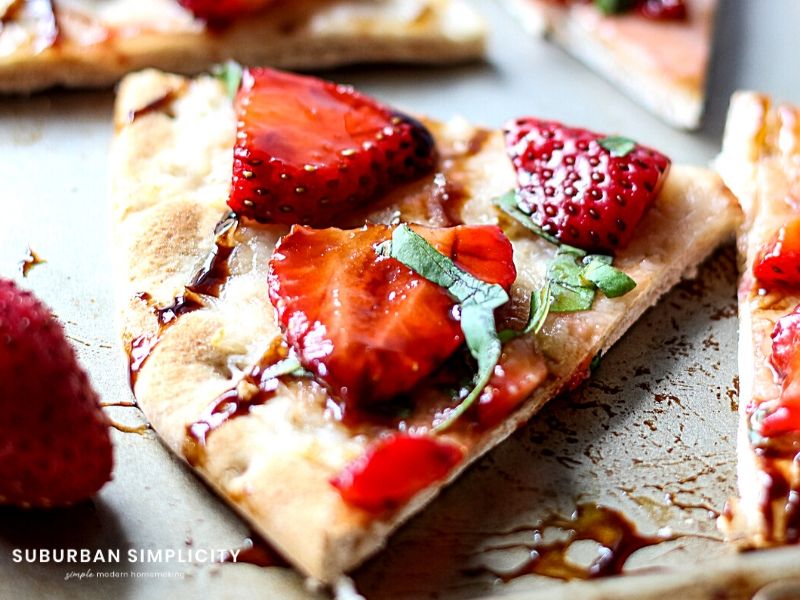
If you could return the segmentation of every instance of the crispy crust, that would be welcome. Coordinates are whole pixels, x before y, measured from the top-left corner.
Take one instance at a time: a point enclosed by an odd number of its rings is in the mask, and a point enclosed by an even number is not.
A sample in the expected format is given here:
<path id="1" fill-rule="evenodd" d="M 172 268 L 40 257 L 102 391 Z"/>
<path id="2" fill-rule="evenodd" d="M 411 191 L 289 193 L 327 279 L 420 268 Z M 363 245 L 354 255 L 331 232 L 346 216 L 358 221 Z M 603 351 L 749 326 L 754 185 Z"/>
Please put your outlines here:
<path id="1" fill-rule="evenodd" d="M 692 130 L 699 127 L 705 100 L 706 73 L 712 41 L 714 16 L 717 0 L 687 0 L 691 20 L 686 26 L 647 21 L 634 15 L 601 19 L 594 7 L 576 6 L 568 9 L 555 5 L 549 0 L 504 0 L 511 11 L 517 14 L 528 30 L 537 35 L 547 35 L 571 54 L 594 69 L 640 103 L 672 125 L 684 129 Z"/>
<path id="2" fill-rule="evenodd" d="M 26 46 L 7 54 L 2 35 L 12 36 L 11 28 L 0 28 L 0 92 L 30 92 L 58 85 L 73 87 L 103 87 L 115 83 L 126 73 L 150 67 L 178 73 L 195 74 L 208 69 L 210 65 L 231 59 L 247 64 L 264 64 L 282 68 L 306 70 L 369 62 L 398 62 L 442 64 L 476 59 L 484 55 L 485 29 L 483 22 L 463 0 L 377 0 L 294 0 L 280 3 L 274 8 L 214 30 L 195 20 L 173 0 L 160 0 L 166 6 L 154 9 L 156 15 L 135 26 L 121 24 L 113 7 L 81 9 L 81 0 L 55 1 L 61 35 L 55 45 L 42 50 Z M 112 4 L 137 3 L 133 0 L 113 0 Z"/>
<path id="3" fill-rule="evenodd" d="M 132 339 L 157 327 L 150 307 L 167 305 L 183 288 L 210 248 L 214 224 L 225 209 L 234 133 L 234 115 L 219 83 L 208 77 L 190 81 L 149 70 L 126 78 L 121 85 L 116 111 L 118 132 L 112 150 L 113 230 L 119 244 L 116 258 L 123 341 L 128 348 Z M 265 404 L 223 425 L 208 438 L 207 459 L 196 470 L 237 510 L 305 573 L 329 583 L 384 545 L 390 532 L 435 496 L 447 482 L 431 485 L 395 514 L 377 519 L 344 504 L 327 480 L 348 461 L 362 452 L 367 441 L 345 429 L 325 411 L 324 393 L 310 384 L 292 384 Z M 583 376 L 592 357 L 609 347 L 637 317 L 730 235 L 740 216 L 737 206 L 718 178 L 707 170 L 676 167 L 641 227 L 641 234 L 616 262 L 639 283 L 634 291 L 620 299 L 599 298 L 591 312 L 551 316 L 537 338 L 525 341 L 530 352 L 535 345 L 550 371 L 549 379 L 505 423 L 481 436 L 469 449 L 468 459 L 451 474 L 450 482 L 472 461 L 505 438 L 578 375 Z M 134 389 L 138 402 L 166 444 L 181 457 L 186 430 L 217 395 L 234 384 L 241 369 L 256 362 L 267 343 L 279 334 L 265 288 L 264 268 L 274 242 L 286 228 L 248 225 L 241 230 L 239 252 L 232 261 L 232 276 L 218 301 L 205 309 L 185 315 L 167 330 L 140 372 Z M 487 132 L 457 120 L 444 124 L 428 122 L 443 156 L 439 175 L 400 188 L 362 218 L 385 222 L 398 209 L 406 220 L 443 225 L 443 215 L 428 203 L 443 178 L 464 189 L 466 198 L 459 216 L 470 224 L 499 221 L 489 200 L 515 185 L 500 132 Z M 514 245 L 518 276 L 514 292 L 526 297 L 540 282 L 553 247 L 504 222 Z M 130 113 L 177 86 L 185 91 L 169 106 L 170 116 L 154 112 L 128 123 Z M 149 303 L 136 296 L 142 291 L 151 295 Z"/>
<path id="4" fill-rule="evenodd" d="M 800 295 L 772 292 L 766 295 L 759 294 L 758 285 L 751 275 L 758 250 L 782 224 L 797 216 L 800 203 L 800 108 L 774 104 L 768 96 L 751 92 L 738 92 L 732 99 L 727 122 L 722 152 L 717 162 L 717 168 L 742 205 L 746 219 L 738 234 L 739 263 L 741 275 L 739 290 L 740 336 L 739 341 L 740 412 L 738 446 L 738 476 L 740 498 L 730 500 L 727 511 L 719 520 L 720 529 L 744 547 L 773 545 L 787 542 L 787 495 L 771 492 L 777 478 L 787 481 L 790 489 L 800 489 L 800 475 L 790 459 L 771 459 L 757 455 L 750 442 L 749 416 L 756 405 L 780 397 L 780 386 L 776 384 L 769 362 L 772 348 L 770 336 L 778 319 L 792 310 L 800 301 Z"/>

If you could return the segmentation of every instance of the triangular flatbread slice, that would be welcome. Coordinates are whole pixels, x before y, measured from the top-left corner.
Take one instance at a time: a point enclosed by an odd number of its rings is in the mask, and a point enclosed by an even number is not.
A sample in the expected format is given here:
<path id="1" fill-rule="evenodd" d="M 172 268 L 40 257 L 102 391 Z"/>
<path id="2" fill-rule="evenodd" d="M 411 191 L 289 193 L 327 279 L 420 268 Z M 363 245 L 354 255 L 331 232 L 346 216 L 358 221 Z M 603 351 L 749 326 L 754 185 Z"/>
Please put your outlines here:
<path id="1" fill-rule="evenodd" d="M 187 295 L 185 287 L 203 267 L 215 245 L 215 226 L 226 213 L 236 126 L 231 101 L 222 84 L 210 76 L 193 80 L 148 70 L 125 78 L 119 90 L 112 157 L 113 238 L 117 243 L 115 260 L 124 347 L 130 352 L 135 398 L 166 445 L 183 458 L 233 507 L 305 574 L 330 583 L 385 545 L 390 533 L 427 503 L 468 464 L 500 442 L 561 391 L 587 377 L 592 359 L 605 352 L 646 309 L 731 235 L 740 217 L 738 206 L 714 173 L 700 168 L 673 166 L 658 198 L 638 226 L 635 239 L 616 256 L 614 264 L 637 282 L 636 289 L 618 298 L 597 297 L 590 311 L 549 315 L 540 333 L 516 339 L 509 350 L 529 359 L 538 384 L 533 395 L 498 425 L 484 430 L 445 431 L 441 436 L 464 447 L 466 457 L 442 480 L 426 487 L 394 510 L 377 515 L 346 504 L 329 480 L 364 452 L 376 434 L 361 434 L 342 423 L 319 387 L 300 379 L 284 386 L 265 403 L 252 406 L 210 432 L 198 457 L 196 439 L 187 445 L 188 435 L 222 393 L 234 388 L 281 335 L 267 292 L 267 264 L 276 241 L 289 227 L 240 222 L 222 288 L 189 311 L 185 305 L 199 299 Z M 425 121 L 435 138 L 440 158 L 434 173 L 398 187 L 354 224 L 402 220 L 436 226 L 450 226 L 454 220 L 478 224 L 501 223 L 512 242 L 518 276 L 511 296 L 526 301 L 541 284 L 556 247 L 502 216 L 491 201 L 515 186 L 515 175 L 506 153 L 503 134 L 456 120 L 446 123 Z"/>
<path id="2" fill-rule="evenodd" d="M 730 501 L 718 523 L 728 536 L 748 547 L 800 542 L 800 475 L 798 471 L 796 434 L 788 431 L 783 435 L 763 435 L 762 419 L 785 401 L 780 374 L 772 364 L 773 346 L 772 334 L 779 320 L 791 313 L 800 302 L 800 290 L 789 287 L 774 286 L 758 279 L 753 272 L 761 250 L 773 238 L 779 229 L 800 215 L 800 107 L 774 103 L 768 96 L 750 92 L 739 92 L 733 96 L 728 116 L 722 152 L 717 163 L 717 168 L 742 205 L 746 217 L 738 239 L 740 272 L 739 301 L 740 334 L 739 343 L 739 402 L 738 473 L 739 497 Z"/>
<path id="3" fill-rule="evenodd" d="M 564 2 L 560 0 L 503 0 L 529 31 L 538 35 L 547 35 L 571 54 L 589 66 L 644 106 L 674 126 L 692 130 L 699 127 L 704 106 L 707 71 L 713 42 L 713 29 L 717 0 L 686 0 L 687 17 L 685 21 L 661 21 L 644 18 L 634 10 L 622 15 L 604 16 L 592 2 Z"/>
<path id="4" fill-rule="evenodd" d="M 282 0 L 258 13 L 209 26 L 173 0 L 24 0 L 0 3 L 0 92 L 30 92 L 53 86 L 84 87 L 110 86 L 125 74 L 148 66 L 192 75 L 206 70 L 213 64 L 231 59 L 250 64 L 261 64 L 293 69 L 318 69 L 366 62 L 399 62 L 441 64 L 481 58 L 485 48 L 485 29 L 482 19 L 462 0 Z"/>

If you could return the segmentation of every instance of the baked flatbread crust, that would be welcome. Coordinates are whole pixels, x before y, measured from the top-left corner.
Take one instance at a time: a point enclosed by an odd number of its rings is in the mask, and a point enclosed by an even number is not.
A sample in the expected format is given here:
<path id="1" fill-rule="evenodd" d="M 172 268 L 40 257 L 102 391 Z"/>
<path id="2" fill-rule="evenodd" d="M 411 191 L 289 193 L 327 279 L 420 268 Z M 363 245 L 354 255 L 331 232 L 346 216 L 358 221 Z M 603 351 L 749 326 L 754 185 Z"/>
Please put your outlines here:
<path id="1" fill-rule="evenodd" d="M 717 162 L 717 168 L 744 208 L 745 220 L 738 236 L 739 263 L 741 276 L 739 288 L 739 399 L 740 415 L 738 445 L 739 498 L 731 500 L 719 521 L 720 529 L 743 546 L 763 546 L 786 543 L 788 533 L 787 515 L 791 505 L 788 495 L 800 492 L 800 465 L 788 458 L 770 458 L 756 455 L 750 440 L 750 416 L 755 405 L 780 397 L 782 387 L 775 382 L 769 359 L 772 353 L 771 334 L 778 319 L 792 311 L 800 302 L 800 294 L 773 292 L 761 294 L 751 272 L 760 247 L 771 238 L 778 228 L 800 214 L 800 107 L 775 104 L 768 96 L 751 92 L 738 92 L 732 99 L 727 121 L 722 152 Z M 784 483 L 789 489 L 779 490 Z"/>
<path id="2" fill-rule="evenodd" d="M 699 126 L 704 106 L 707 69 L 713 41 L 713 25 L 718 0 L 686 0 L 688 18 L 686 22 L 662 22 L 645 19 L 635 14 L 605 17 L 591 4 L 574 4 L 566 7 L 550 0 L 503 0 L 509 9 L 518 16 L 525 27 L 535 35 L 547 35 L 571 54 L 598 72 L 627 94 L 672 125 L 685 129 L 695 129 Z"/>
<path id="3" fill-rule="evenodd" d="M 485 44 L 485 24 L 464 0 L 284 0 L 258 14 L 243 17 L 227 25 L 211 29 L 173 0 L 54 0 L 56 35 L 49 20 L 37 15 L 47 13 L 51 0 L 25 0 L 30 16 L 0 22 L 0 92 L 30 92 L 57 85 L 73 87 L 110 86 L 128 72 L 150 67 L 186 74 L 204 72 L 210 65 L 232 59 L 245 64 L 261 64 L 290 69 L 317 69 L 356 63 L 379 62 L 400 62 L 441 64 L 481 58 Z"/>
<path id="4" fill-rule="evenodd" d="M 116 134 L 112 151 L 113 238 L 117 241 L 115 260 L 123 342 L 127 349 L 135 338 L 158 330 L 152 306 L 167 306 L 179 295 L 212 248 L 214 225 L 225 212 L 230 182 L 235 125 L 232 104 L 219 82 L 209 76 L 190 80 L 150 70 L 129 76 L 121 83 L 116 109 Z M 281 387 L 276 397 L 218 428 L 208 438 L 206 461 L 195 468 L 217 492 L 304 573 L 329 583 L 383 546 L 390 532 L 434 497 L 447 482 L 427 487 L 397 512 L 379 519 L 346 504 L 327 480 L 363 451 L 369 439 L 351 434 L 327 408 L 321 388 L 301 381 Z M 639 235 L 614 262 L 638 282 L 636 289 L 619 299 L 597 298 L 592 311 L 549 316 L 541 334 L 518 341 L 526 352 L 539 352 L 550 373 L 532 396 L 503 423 L 470 443 L 466 460 L 448 478 L 452 480 L 472 461 L 505 438 L 578 375 L 583 377 L 592 358 L 612 345 L 635 320 L 686 273 L 690 273 L 716 247 L 731 236 L 741 213 L 719 178 L 703 168 L 673 167 L 663 191 L 640 225 Z M 208 299 L 208 307 L 183 315 L 167 329 L 137 375 L 134 390 L 138 403 L 167 446 L 182 457 L 187 429 L 219 394 L 235 385 L 244 369 L 256 363 L 270 342 L 280 335 L 266 289 L 266 267 L 274 242 L 289 228 L 246 224 L 237 231 L 238 246 L 230 261 L 231 275 L 218 299 Z M 501 132 L 476 128 L 459 119 L 446 124 L 426 122 L 437 140 L 441 161 L 435 174 L 399 188 L 356 221 L 388 222 L 398 210 L 404 220 L 437 226 L 449 224 L 436 199 L 444 185 L 462 189 L 465 198 L 458 215 L 466 223 L 497 223 L 501 218 L 489 200 L 516 186 Z M 541 284 L 554 246 L 509 223 L 503 223 L 513 244 L 518 277 L 511 295 L 526 298 Z M 181 89 L 165 112 L 150 111 L 131 122 L 130 115 L 173 89 Z"/>

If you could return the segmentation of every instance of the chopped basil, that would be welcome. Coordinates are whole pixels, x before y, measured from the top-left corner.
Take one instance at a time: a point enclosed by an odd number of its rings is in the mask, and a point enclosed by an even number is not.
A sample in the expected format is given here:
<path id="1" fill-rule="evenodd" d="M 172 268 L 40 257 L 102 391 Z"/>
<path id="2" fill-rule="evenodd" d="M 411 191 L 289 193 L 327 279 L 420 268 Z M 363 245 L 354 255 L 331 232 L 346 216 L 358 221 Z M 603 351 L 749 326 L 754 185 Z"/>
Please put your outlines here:
<path id="1" fill-rule="evenodd" d="M 538 331 L 546 318 L 547 312 L 541 313 L 542 310 L 558 313 L 590 310 L 598 288 L 609 298 L 619 297 L 632 290 L 636 285 L 635 281 L 623 272 L 612 266 L 613 258 L 605 255 L 589 255 L 583 250 L 560 242 L 553 236 L 543 231 L 518 204 L 516 191 L 512 190 L 494 200 L 495 205 L 520 224 L 540 237 L 558 246 L 558 250 L 548 266 L 545 285 L 535 293 L 540 298 L 547 294 L 548 302 L 537 302 L 535 307 L 532 297 L 530 327 L 533 323 L 533 329 L 526 328 L 525 332 Z M 629 152 L 635 143 L 625 138 L 617 137 L 609 137 L 599 141 L 613 152 Z M 502 332 L 503 338 L 508 339 L 514 336 L 514 332 Z"/>
<path id="2" fill-rule="evenodd" d="M 472 303 L 489 306 L 493 309 L 505 304 L 510 298 L 501 286 L 487 283 L 462 270 L 448 257 L 438 251 L 421 236 L 412 231 L 407 225 L 403 224 L 395 228 L 392 237 L 389 256 L 398 260 L 426 279 L 443 287 L 461 304 Z"/>
<path id="3" fill-rule="evenodd" d="M 635 149 L 636 143 L 632 140 L 628 138 L 620 136 L 609 136 L 602 139 L 598 142 L 600 146 L 611 152 L 612 156 L 619 157 L 624 157 Z"/>
<path id="4" fill-rule="evenodd" d="M 551 289 L 552 299 L 550 311 L 556 313 L 573 312 L 589 310 L 594 300 L 596 288 L 594 284 L 581 278 L 582 268 L 581 257 L 570 251 L 565 251 L 560 247 L 555 256 L 551 261 L 548 267 L 547 276 Z"/>
<path id="5" fill-rule="evenodd" d="M 524 329 L 520 330 L 515 330 L 507 329 L 500 332 L 499 337 L 503 343 L 520 336 L 532 333 L 539 333 L 549 312 L 553 297 L 551 291 L 550 281 L 547 281 L 543 287 L 535 291 L 531 294 L 529 319 Z"/>
<path id="6" fill-rule="evenodd" d="M 383 244 L 377 251 L 396 259 L 426 279 L 444 288 L 460 305 L 460 322 L 467 346 L 479 365 L 473 389 L 456 407 L 451 410 L 444 420 L 434 427 L 434 431 L 439 432 L 446 430 L 477 400 L 490 379 L 501 355 L 502 343 L 496 330 L 494 309 L 508 302 L 509 296 L 501 286 L 487 283 L 462 270 L 448 257 L 438 251 L 423 238 L 414 232 L 404 223 L 395 228 L 389 249 Z"/>
<path id="7" fill-rule="evenodd" d="M 636 282 L 625 273 L 611 266 L 611 257 L 598 257 L 596 256 L 584 267 L 581 274 L 582 278 L 594 284 L 609 298 L 615 298 L 623 295 L 633 290 L 636 286 Z M 598 259 L 600 258 L 610 259 L 606 262 Z"/>
<path id="8" fill-rule="evenodd" d="M 510 191 L 495 199 L 494 204 L 520 224 L 542 238 L 554 244 L 559 245 L 558 239 L 546 232 L 530 218 L 530 216 L 520 207 L 516 192 L 513 190 Z"/>
<path id="9" fill-rule="evenodd" d="M 607 15 L 616 14 L 623 12 L 633 7 L 635 0 L 594 0 L 595 4 L 600 11 Z"/>
<path id="10" fill-rule="evenodd" d="M 218 79 L 224 84 L 227 93 L 230 98 L 234 99 L 240 87 L 243 75 L 243 69 L 241 65 L 233 60 L 230 60 L 222 64 L 214 65 L 211 71 L 212 75 Z"/>

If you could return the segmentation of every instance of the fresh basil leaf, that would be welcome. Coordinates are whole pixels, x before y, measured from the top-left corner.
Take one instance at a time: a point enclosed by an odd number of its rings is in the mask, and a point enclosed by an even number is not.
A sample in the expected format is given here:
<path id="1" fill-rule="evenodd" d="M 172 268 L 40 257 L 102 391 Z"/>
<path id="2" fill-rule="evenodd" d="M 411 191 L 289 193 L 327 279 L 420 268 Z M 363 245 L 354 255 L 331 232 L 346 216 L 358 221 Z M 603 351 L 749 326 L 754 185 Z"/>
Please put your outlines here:
<path id="1" fill-rule="evenodd" d="M 576 247 L 565 244 L 560 244 L 558 249 L 559 254 L 568 254 L 574 256 L 578 258 L 582 258 L 587 255 L 586 251 Z"/>
<path id="2" fill-rule="evenodd" d="M 550 308 L 550 312 L 561 313 L 576 312 L 590 310 L 594 300 L 595 292 L 594 288 L 584 287 L 573 287 L 556 282 L 552 282 L 553 300 Z"/>
<path id="3" fill-rule="evenodd" d="M 624 157 L 635 149 L 636 142 L 628 138 L 620 136 L 608 136 L 598 141 L 599 145 L 609 151 L 614 157 Z"/>
<path id="4" fill-rule="evenodd" d="M 601 352 L 598 352 L 593 358 L 589 366 L 589 368 L 590 372 L 594 372 L 600 365 L 602 360 L 602 356 Z"/>
<path id="5" fill-rule="evenodd" d="M 457 406 L 450 411 L 445 419 L 432 429 L 437 432 L 444 431 L 453 425 L 479 397 L 491 378 L 495 367 L 501 356 L 502 344 L 497 333 L 493 310 L 509 301 L 508 295 L 501 286 L 487 283 L 462 270 L 448 257 L 438 251 L 421 236 L 412 231 L 407 225 L 403 224 L 395 228 L 387 254 L 404 264 L 426 279 L 444 288 L 459 303 L 461 311 L 460 322 L 467 346 L 478 365 L 474 388 Z M 386 256 L 387 249 L 384 244 L 375 250 Z"/>
<path id="6" fill-rule="evenodd" d="M 466 342 L 472 356 L 477 360 L 478 368 L 473 389 L 460 403 L 447 414 L 446 418 L 433 428 L 433 432 L 441 432 L 451 427 L 474 403 L 478 399 L 491 378 L 495 367 L 501 358 L 502 343 L 498 337 L 495 324 L 493 309 L 486 306 L 470 302 L 462 306 L 461 313 L 461 328 L 464 333 Z"/>
<path id="7" fill-rule="evenodd" d="M 227 94 L 231 99 L 235 98 L 241 84 L 243 73 L 242 65 L 232 60 L 227 61 L 227 62 L 213 66 L 211 71 L 212 75 L 221 81 L 225 86 Z"/>
<path id="8" fill-rule="evenodd" d="M 505 304 L 509 299 L 508 295 L 502 287 L 496 284 L 489 284 L 460 269 L 451 259 L 437 250 L 422 237 L 414 232 L 407 225 L 403 224 L 394 229 L 389 255 L 407 266 L 426 279 L 445 288 L 454 299 L 463 305 L 469 302 L 484 305 L 493 309 Z"/>
<path id="9" fill-rule="evenodd" d="M 590 310 L 595 296 L 595 287 L 593 283 L 587 283 L 581 276 L 583 268 L 579 261 L 580 255 L 576 255 L 571 247 L 559 249 L 548 268 L 547 277 L 551 287 L 552 301 L 549 311 L 558 313 Z"/>
<path id="10" fill-rule="evenodd" d="M 529 215 L 520 208 L 515 190 L 511 190 L 495 199 L 493 203 L 505 213 L 520 224 L 540 237 L 558 246 L 559 242 L 556 237 L 546 232 L 537 224 L 531 219 Z"/>
<path id="11" fill-rule="evenodd" d="M 580 276 L 585 280 L 594 284 L 609 298 L 615 298 L 628 293 L 636 287 L 636 282 L 630 277 L 622 271 L 612 266 L 610 261 L 606 262 L 600 259 L 611 258 L 595 256 L 583 269 Z"/>
<path id="12" fill-rule="evenodd" d="M 543 326 L 550 309 L 553 299 L 551 292 L 551 284 L 548 279 L 543 286 L 531 294 L 529 319 L 524 329 L 520 330 L 507 329 L 499 333 L 500 340 L 504 343 L 520 336 L 532 333 L 537 334 Z"/>
<path id="13" fill-rule="evenodd" d="M 635 0 L 594 0 L 594 2 L 600 11 L 607 15 L 617 14 L 625 11 L 633 7 Z"/>

